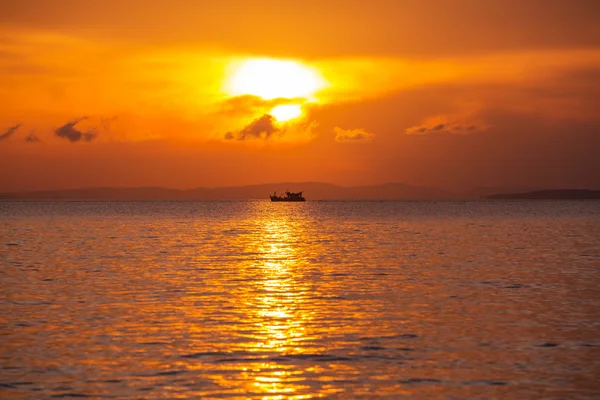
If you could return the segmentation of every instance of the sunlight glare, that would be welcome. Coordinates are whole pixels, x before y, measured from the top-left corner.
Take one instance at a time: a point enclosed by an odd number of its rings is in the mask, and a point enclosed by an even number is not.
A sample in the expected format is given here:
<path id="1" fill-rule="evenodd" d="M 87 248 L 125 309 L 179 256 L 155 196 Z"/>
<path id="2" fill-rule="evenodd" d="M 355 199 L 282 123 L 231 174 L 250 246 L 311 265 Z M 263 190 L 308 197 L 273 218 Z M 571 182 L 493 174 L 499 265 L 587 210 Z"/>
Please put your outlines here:
<path id="1" fill-rule="evenodd" d="M 250 59 L 233 65 L 233 70 L 226 84 L 226 90 L 231 96 L 248 95 L 258 96 L 265 100 L 270 100 L 278 98 L 300 98 L 311 99 L 314 94 L 324 86 L 324 80 L 316 69 L 303 65 L 296 61 L 261 58 L 259 59 Z"/>
<path id="2" fill-rule="evenodd" d="M 278 121 L 283 122 L 300 117 L 302 114 L 302 110 L 300 105 L 294 104 L 285 104 L 283 105 L 279 105 L 275 107 L 270 111 L 270 115 L 272 115 Z"/>

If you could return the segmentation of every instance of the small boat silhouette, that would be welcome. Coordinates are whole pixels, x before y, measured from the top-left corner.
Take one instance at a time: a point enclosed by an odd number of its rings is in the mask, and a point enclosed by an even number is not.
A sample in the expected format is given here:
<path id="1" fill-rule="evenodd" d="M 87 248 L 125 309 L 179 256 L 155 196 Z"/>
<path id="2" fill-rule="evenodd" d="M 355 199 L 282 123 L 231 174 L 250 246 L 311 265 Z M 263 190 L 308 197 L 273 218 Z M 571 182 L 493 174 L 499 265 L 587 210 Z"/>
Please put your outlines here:
<path id="1" fill-rule="evenodd" d="M 303 202 L 307 200 L 302 196 L 303 192 L 299 192 L 295 193 L 287 191 L 286 191 L 284 196 L 277 196 L 277 195 L 276 191 L 273 195 L 269 195 L 272 202 Z"/>

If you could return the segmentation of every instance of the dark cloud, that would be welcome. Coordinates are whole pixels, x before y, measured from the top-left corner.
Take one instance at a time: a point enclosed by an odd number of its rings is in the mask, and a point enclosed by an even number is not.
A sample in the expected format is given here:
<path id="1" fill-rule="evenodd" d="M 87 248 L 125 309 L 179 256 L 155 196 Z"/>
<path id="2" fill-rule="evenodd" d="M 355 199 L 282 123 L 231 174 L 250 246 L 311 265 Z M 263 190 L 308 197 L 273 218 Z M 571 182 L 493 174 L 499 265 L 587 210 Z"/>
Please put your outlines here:
<path id="1" fill-rule="evenodd" d="M 371 140 L 374 136 L 374 134 L 368 132 L 363 129 L 344 129 L 339 127 L 335 127 L 333 131 L 336 135 L 335 140 L 339 142 L 355 142 L 366 141 Z"/>
<path id="2" fill-rule="evenodd" d="M 64 125 L 54 131 L 55 135 L 61 138 L 68 139 L 71 143 L 82 141 L 92 141 L 97 135 L 96 131 L 91 130 L 86 132 L 76 129 L 75 126 L 77 124 L 81 121 L 86 119 L 89 117 L 83 117 L 70 121 Z"/>
<path id="3" fill-rule="evenodd" d="M 453 123 L 454 124 L 447 123 L 435 124 L 437 125 L 428 126 L 426 125 L 416 126 L 405 129 L 405 133 L 409 135 L 416 135 L 432 133 L 443 133 L 466 134 L 472 133 L 476 131 L 481 131 L 487 128 L 487 127 L 481 125 Z"/>
<path id="4" fill-rule="evenodd" d="M 13 126 L 8 128 L 4 133 L 0 135 L 0 141 L 3 141 L 7 139 L 14 134 L 14 133 L 21 125 L 22 124 L 17 124 Z"/>
<path id="5" fill-rule="evenodd" d="M 27 137 L 24 138 L 25 142 L 30 143 L 37 143 L 42 141 L 36 136 L 34 131 L 31 131 Z"/>
<path id="6" fill-rule="evenodd" d="M 240 131 L 236 132 L 229 132 L 224 135 L 226 140 L 235 140 L 258 139 L 266 140 L 275 134 L 279 134 L 284 132 L 284 130 L 276 125 L 276 120 L 271 114 L 265 114 L 264 115 L 254 120 Z"/>

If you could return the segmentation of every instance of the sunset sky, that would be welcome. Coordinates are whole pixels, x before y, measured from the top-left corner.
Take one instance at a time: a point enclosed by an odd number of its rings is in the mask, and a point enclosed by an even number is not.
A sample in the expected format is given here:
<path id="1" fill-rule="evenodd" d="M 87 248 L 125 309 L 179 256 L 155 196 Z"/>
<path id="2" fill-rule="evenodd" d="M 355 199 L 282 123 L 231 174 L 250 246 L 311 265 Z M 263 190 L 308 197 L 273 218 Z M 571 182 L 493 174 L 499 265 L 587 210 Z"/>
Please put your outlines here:
<path id="1" fill-rule="evenodd" d="M 101 186 L 160 186 L 176 188 L 241 185 L 285 181 L 314 181 L 353 185 L 399 182 L 457 190 L 486 186 L 550 188 L 565 187 L 600 188 L 600 2 L 593 0 L 448 0 L 426 1 L 408 0 L 207 1 L 193 0 L 2 0 L 0 10 L 0 191 L 55 189 Z"/>

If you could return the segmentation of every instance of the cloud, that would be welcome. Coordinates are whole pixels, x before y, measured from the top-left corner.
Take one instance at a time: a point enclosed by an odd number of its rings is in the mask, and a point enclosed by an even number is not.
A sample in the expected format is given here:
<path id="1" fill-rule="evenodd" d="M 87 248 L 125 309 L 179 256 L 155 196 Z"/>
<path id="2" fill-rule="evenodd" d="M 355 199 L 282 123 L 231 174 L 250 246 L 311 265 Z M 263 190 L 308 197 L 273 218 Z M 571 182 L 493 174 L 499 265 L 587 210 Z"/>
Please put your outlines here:
<path id="1" fill-rule="evenodd" d="M 367 141 L 371 140 L 374 136 L 374 134 L 368 132 L 361 128 L 355 129 L 344 129 L 339 127 L 335 127 L 333 131 L 336 135 L 335 140 L 339 142 L 354 142 Z"/>
<path id="2" fill-rule="evenodd" d="M 100 117 L 100 124 L 102 128 L 102 130 L 106 132 L 110 131 L 111 126 L 114 122 L 118 120 L 118 116 L 114 115 L 116 116 L 108 117 Z"/>
<path id="3" fill-rule="evenodd" d="M 257 96 L 249 95 L 242 95 L 229 98 L 217 104 L 216 110 L 212 113 L 211 117 L 224 118 L 247 118 L 251 116 L 266 114 L 275 107 L 281 105 L 294 104 L 298 105 L 307 104 L 307 99 L 303 98 L 278 98 L 267 100 L 261 98 Z"/>
<path id="4" fill-rule="evenodd" d="M 37 143 L 42 141 L 36 136 L 34 131 L 32 130 L 27 137 L 24 138 L 25 142 L 30 143 Z"/>
<path id="5" fill-rule="evenodd" d="M 437 124 L 427 124 L 423 125 L 415 126 L 405 129 L 405 133 L 409 135 L 421 135 L 433 133 L 467 134 L 468 134 L 487 129 L 487 126 L 479 124 L 470 123 L 466 124 L 460 123 L 439 123 Z"/>
<path id="6" fill-rule="evenodd" d="M 0 135 L 0 141 L 3 141 L 7 139 L 14 134 L 14 133 L 21 125 L 22 124 L 17 124 L 13 126 L 8 128 L 4 133 Z"/>
<path id="7" fill-rule="evenodd" d="M 64 125 L 54 131 L 55 135 L 61 138 L 64 138 L 68 140 L 72 143 L 82 141 L 91 141 L 98 135 L 94 130 L 90 130 L 86 132 L 76 129 L 74 126 L 83 120 L 88 119 L 88 117 L 82 117 L 77 119 L 70 121 Z"/>
<path id="8" fill-rule="evenodd" d="M 276 120 L 271 114 L 264 114 L 264 115 L 254 120 L 240 131 L 234 132 L 228 132 L 224 135 L 226 140 L 235 140 L 258 139 L 266 140 L 275 134 L 281 134 L 285 130 L 276 125 Z"/>
<path id="9" fill-rule="evenodd" d="M 307 139 L 312 139 L 317 136 L 315 131 L 319 125 L 318 122 L 313 120 L 314 121 L 309 121 L 298 125 L 297 133 L 298 133 L 302 136 Z"/>

